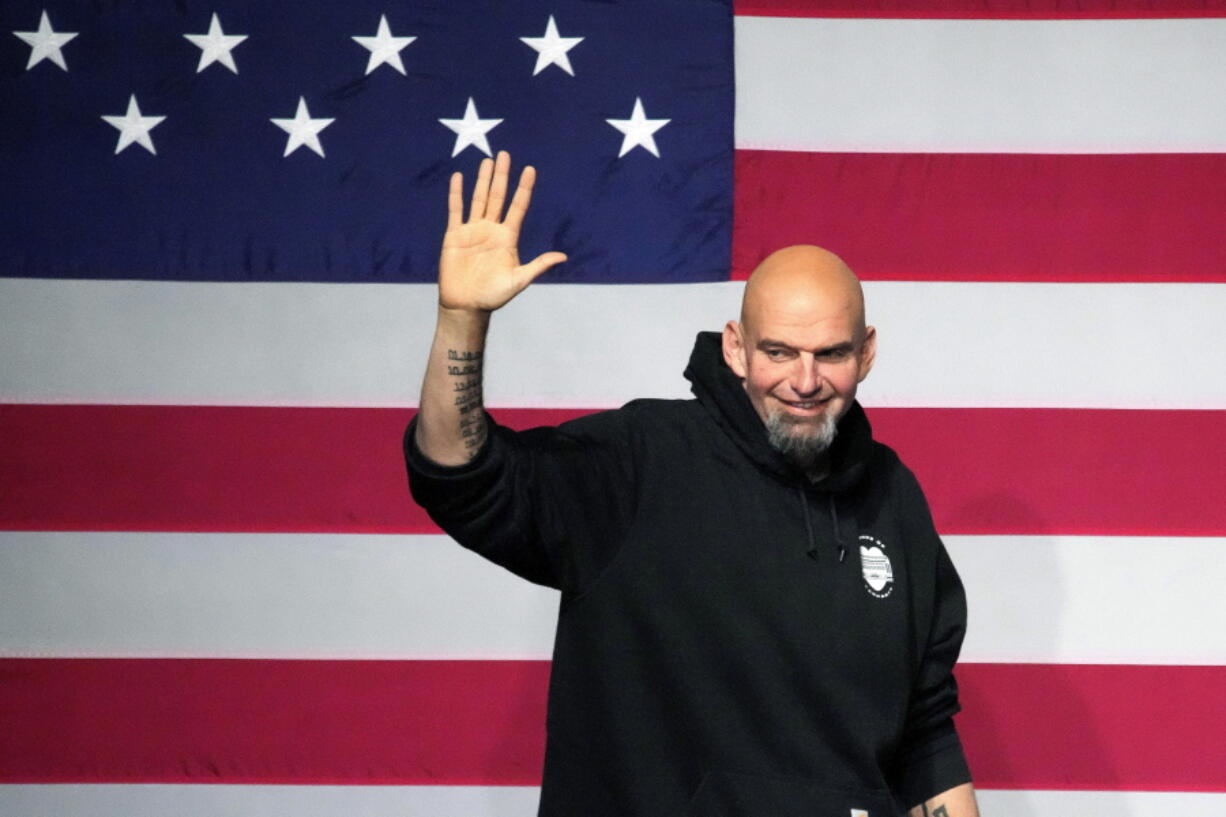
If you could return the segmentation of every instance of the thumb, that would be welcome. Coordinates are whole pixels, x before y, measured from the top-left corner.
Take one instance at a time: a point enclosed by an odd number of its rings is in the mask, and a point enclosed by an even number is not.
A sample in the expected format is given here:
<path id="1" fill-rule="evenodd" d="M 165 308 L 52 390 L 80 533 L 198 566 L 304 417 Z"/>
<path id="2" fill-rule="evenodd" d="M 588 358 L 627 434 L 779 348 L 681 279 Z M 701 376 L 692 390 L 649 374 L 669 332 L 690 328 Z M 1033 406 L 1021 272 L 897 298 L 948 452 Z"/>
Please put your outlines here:
<path id="1" fill-rule="evenodd" d="M 547 270 L 567 260 L 566 254 L 554 251 L 544 253 L 519 267 L 519 282 L 521 286 L 526 286 Z"/>

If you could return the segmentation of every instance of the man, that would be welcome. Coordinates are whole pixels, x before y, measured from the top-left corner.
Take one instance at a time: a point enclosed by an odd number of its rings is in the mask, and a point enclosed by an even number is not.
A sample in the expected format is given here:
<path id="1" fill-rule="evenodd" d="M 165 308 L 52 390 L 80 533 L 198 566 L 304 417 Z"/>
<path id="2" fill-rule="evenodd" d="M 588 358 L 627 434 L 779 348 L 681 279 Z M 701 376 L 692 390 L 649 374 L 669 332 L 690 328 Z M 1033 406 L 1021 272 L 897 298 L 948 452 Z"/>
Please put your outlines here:
<path id="1" fill-rule="evenodd" d="M 459 173 L 451 178 L 448 225 L 440 260 L 438 321 L 417 416 L 405 439 L 413 495 L 456 540 L 527 579 L 562 590 L 551 677 L 541 815 L 826 817 L 977 816 L 973 791 L 952 717 L 959 707 L 952 672 L 965 628 L 965 597 L 913 477 L 889 449 L 875 442 L 854 394 L 873 364 L 876 332 L 865 324 L 860 284 L 838 257 L 814 247 L 791 247 L 768 257 L 746 285 L 741 320 L 699 337 L 687 371 L 696 400 L 643 400 L 561 425 L 516 433 L 492 423 L 481 403 L 481 368 L 489 316 L 565 255 L 553 251 L 520 265 L 516 244 L 535 176 L 527 167 L 503 218 L 511 160 L 505 153 L 481 165 L 466 221 Z"/>

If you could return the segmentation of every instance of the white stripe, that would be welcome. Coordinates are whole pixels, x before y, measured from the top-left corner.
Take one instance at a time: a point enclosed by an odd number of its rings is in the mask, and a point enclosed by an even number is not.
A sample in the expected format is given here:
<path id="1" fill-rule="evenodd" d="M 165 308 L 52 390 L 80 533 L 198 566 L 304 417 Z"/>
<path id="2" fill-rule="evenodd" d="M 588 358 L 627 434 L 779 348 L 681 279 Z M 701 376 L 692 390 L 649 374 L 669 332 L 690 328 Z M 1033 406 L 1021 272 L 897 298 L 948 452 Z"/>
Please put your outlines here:
<path id="1" fill-rule="evenodd" d="M 1211 152 L 1226 150 L 1226 97 L 1221 92 L 1221 78 L 1226 75 L 1226 19 L 1134 20 L 892 20 L 737 17 L 736 22 L 736 144 L 737 148 L 882 152 L 999 152 L 1044 153 Z"/>
<path id="2" fill-rule="evenodd" d="M 535 814 L 539 790 L 534 787 L 485 786 L 313 786 L 198 784 L 84 784 L 28 785 L 0 784 L 0 813 L 14 817 L 39 817 L 52 814 L 79 817 L 230 817 L 354 817 L 528 817 Z M 1142 815 L 1178 815 L 1182 817 L 1219 817 L 1226 812 L 1226 793 L 978 790 L 977 794 L 982 813 L 996 817 L 1046 817 L 1050 815 L 1075 815 L 1079 817 L 1138 817 Z"/>
<path id="3" fill-rule="evenodd" d="M 1082 284 L 866 282 L 867 318 L 878 327 L 878 353 L 874 371 L 861 389 L 865 405 L 912 407 L 1029 407 L 1173 409 L 1226 409 L 1226 347 L 1221 343 L 1222 316 L 1226 314 L 1226 284 Z M 1189 343 L 1190 355 L 1182 355 L 1175 344 Z"/>
<path id="4" fill-rule="evenodd" d="M 1002 662 L 1226 665 L 1226 628 L 1222 627 L 1221 587 L 1226 586 L 1226 538 L 1023 536 L 949 536 L 944 538 L 967 591 L 970 624 L 961 659 L 976 662 Z"/>
<path id="5" fill-rule="evenodd" d="M 7 656 L 322 658 L 546 658 L 550 657 L 558 593 L 523 581 L 439 535 L 36 533 L 0 532 L 0 648 Z"/>
<path id="6" fill-rule="evenodd" d="M 74 817 L 288 817 L 493 817 L 529 817 L 536 814 L 539 789 L 535 787 L 491 786 L 356 786 L 184 784 L 86 784 L 24 785 L 0 784 L 0 813 L 10 817 L 42 817 L 46 815 L 70 815 Z"/>
<path id="7" fill-rule="evenodd" d="M 0 402 L 386 406 L 415 405 L 432 332 L 436 297 L 433 285 L 232 284 L 0 279 Z M 1221 344 L 1221 321 L 1226 312 L 1226 284 L 1074 284 L 869 282 L 865 285 L 869 317 L 879 330 L 878 365 L 860 392 L 866 405 L 1152 408 L 1226 408 L 1226 345 Z M 696 331 L 717 330 L 739 311 L 740 283 L 666 286 L 543 286 L 532 288 L 495 317 L 487 360 L 487 404 L 508 407 L 610 407 L 643 396 L 687 397 L 688 385 L 681 376 Z"/>
<path id="8" fill-rule="evenodd" d="M 16 533 L 0 533 L 0 653 L 8 656 L 547 659 L 551 652 L 558 594 L 514 577 L 440 536 L 246 534 Z M 1226 629 L 1221 627 L 1220 587 L 1226 586 L 1226 540 L 1217 538 L 955 536 L 946 540 L 967 589 L 970 620 L 963 661 L 1204 665 L 1226 664 Z"/>
<path id="9" fill-rule="evenodd" d="M 1226 813 L 1226 793 L 1106 791 L 1074 791 L 978 790 L 977 796 L 982 814 L 992 817 L 1048 817 L 1055 815 L 1082 817 L 1141 817 L 1145 815 L 1165 815 L 1169 817 L 1220 817 Z"/>

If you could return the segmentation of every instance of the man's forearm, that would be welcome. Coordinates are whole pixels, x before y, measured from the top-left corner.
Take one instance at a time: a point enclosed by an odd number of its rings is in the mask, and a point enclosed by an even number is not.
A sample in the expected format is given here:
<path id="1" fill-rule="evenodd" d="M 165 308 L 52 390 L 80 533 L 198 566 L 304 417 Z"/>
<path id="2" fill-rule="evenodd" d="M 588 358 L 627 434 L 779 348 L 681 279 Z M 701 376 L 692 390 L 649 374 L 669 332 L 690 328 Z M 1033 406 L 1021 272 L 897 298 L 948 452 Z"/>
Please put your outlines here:
<path id="1" fill-rule="evenodd" d="M 910 809 L 907 817 L 979 817 L 979 813 L 972 783 L 966 783 L 948 790 Z"/>
<path id="2" fill-rule="evenodd" d="M 490 313 L 480 311 L 452 310 L 440 307 L 432 346 L 423 383 L 415 438 L 418 448 L 427 458 L 441 465 L 460 465 L 470 461 L 483 446 L 487 432 L 482 393 L 484 351 Z"/>
<path id="3" fill-rule="evenodd" d="M 547 252 L 524 264 L 519 263 L 518 246 L 519 231 L 530 202 L 536 172 L 529 166 L 525 167 L 509 205 L 505 204 L 511 157 L 501 150 L 495 160 L 482 160 L 471 197 L 471 209 L 465 219 L 462 174 L 452 173 L 448 191 L 448 218 L 439 259 L 438 320 L 422 389 L 415 439 L 419 451 L 438 464 L 454 466 L 468 463 L 483 447 L 487 433 L 482 396 L 482 373 L 485 341 L 490 315 L 507 303 L 546 270 L 567 259 L 562 252 Z"/>

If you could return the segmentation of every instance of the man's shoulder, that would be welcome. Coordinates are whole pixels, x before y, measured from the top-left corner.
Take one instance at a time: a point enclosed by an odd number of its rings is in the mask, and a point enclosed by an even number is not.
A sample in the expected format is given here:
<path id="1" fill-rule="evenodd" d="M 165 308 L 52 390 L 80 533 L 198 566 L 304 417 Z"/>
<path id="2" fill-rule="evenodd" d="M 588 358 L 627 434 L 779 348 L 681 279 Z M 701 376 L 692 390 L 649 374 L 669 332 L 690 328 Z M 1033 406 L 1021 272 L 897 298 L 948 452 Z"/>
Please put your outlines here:
<path id="1" fill-rule="evenodd" d="M 702 408 L 693 400 L 636 399 L 618 408 L 590 413 L 565 422 L 558 426 L 548 438 L 556 445 L 564 447 L 595 447 L 631 451 L 647 451 L 696 444 L 692 435 L 703 434 Z"/>
<path id="2" fill-rule="evenodd" d="M 919 480 L 912 470 L 889 445 L 874 440 L 867 461 L 867 471 L 863 483 L 884 507 L 890 508 L 899 518 L 921 524 L 926 527 L 931 527 L 931 511 L 928 500 Z"/>
<path id="3" fill-rule="evenodd" d="M 886 473 L 901 471 L 910 472 L 892 446 L 873 438 L 869 451 L 868 462 L 870 467 Z"/>
<path id="4" fill-rule="evenodd" d="M 688 419 L 699 413 L 705 413 L 698 401 L 692 398 L 684 399 L 640 398 L 627 403 L 619 410 L 640 421 L 658 421 L 665 422 L 681 419 Z"/>
<path id="5" fill-rule="evenodd" d="M 867 449 L 863 462 L 865 469 L 863 482 L 875 490 L 888 496 L 895 502 L 912 502 L 917 501 L 926 505 L 926 500 L 920 483 L 912 469 L 902 459 L 893 447 L 873 437 Z"/>
<path id="6" fill-rule="evenodd" d="M 619 408 L 594 412 L 564 423 L 562 427 L 569 432 L 588 432 L 603 429 L 646 427 L 690 422 L 703 411 L 695 399 L 684 399 L 638 398 L 625 404 Z"/>

